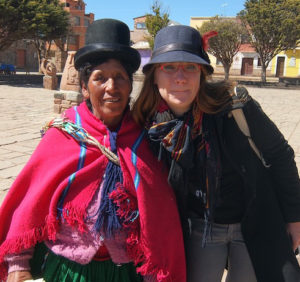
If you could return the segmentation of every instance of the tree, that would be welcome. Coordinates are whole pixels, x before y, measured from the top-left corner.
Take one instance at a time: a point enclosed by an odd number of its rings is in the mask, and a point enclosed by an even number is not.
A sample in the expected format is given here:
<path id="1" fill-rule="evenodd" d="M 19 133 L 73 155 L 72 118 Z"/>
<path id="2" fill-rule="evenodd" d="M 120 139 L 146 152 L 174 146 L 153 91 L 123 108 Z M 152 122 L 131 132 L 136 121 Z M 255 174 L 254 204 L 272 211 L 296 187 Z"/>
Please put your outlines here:
<path id="1" fill-rule="evenodd" d="M 218 32 L 218 35 L 210 38 L 208 52 L 215 56 L 222 64 L 224 68 L 225 75 L 225 79 L 229 79 L 229 73 L 234 57 L 237 53 L 239 49 L 242 42 L 242 38 L 247 34 L 245 28 L 239 23 L 235 20 L 228 19 L 224 18 L 220 18 L 217 16 L 211 19 L 210 21 L 204 22 L 202 26 L 198 29 L 202 35 L 205 33 L 213 30 Z"/>
<path id="2" fill-rule="evenodd" d="M 28 9 L 27 14 L 26 22 L 28 26 L 28 35 L 30 39 L 32 39 L 36 48 L 38 55 L 39 66 L 40 66 L 42 58 L 48 58 L 52 42 L 56 41 L 69 33 L 70 20 L 68 12 L 65 11 L 62 6 L 58 0 L 41 0 L 37 1 L 30 1 L 27 6 Z"/>
<path id="3" fill-rule="evenodd" d="M 7 48 L 14 42 L 25 37 L 27 33 L 27 27 L 24 23 L 24 9 L 26 5 L 26 1 L 12 0 L 0 0 L 0 51 Z"/>
<path id="4" fill-rule="evenodd" d="M 152 10 L 153 14 L 147 14 L 146 17 L 146 22 L 145 20 L 146 27 L 150 35 L 146 37 L 146 38 L 149 43 L 151 49 L 153 50 L 154 44 L 154 39 L 158 31 L 169 24 L 169 14 L 166 12 L 162 12 L 161 10 L 162 8 L 160 3 L 156 0 L 152 5 Z"/>
<path id="5" fill-rule="evenodd" d="M 8 47 L 15 41 L 22 39 L 30 39 L 33 41 L 38 53 L 39 66 L 43 57 L 47 57 L 47 53 L 49 52 L 51 46 L 51 42 L 68 34 L 70 24 L 69 23 L 69 14 L 63 8 L 63 7 L 58 0 L 0 0 L 0 50 Z"/>
<path id="6" fill-rule="evenodd" d="M 251 44 L 259 55 L 261 60 L 262 67 L 261 78 L 262 82 L 266 82 L 266 70 L 269 64 L 274 57 L 281 52 L 286 50 L 293 49 L 300 43 L 300 0 L 246 0 L 245 4 L 245 9 L 240 12 L 240 16 L 244 24 L 248 27 L 248 31 L 250 36 Z"/>

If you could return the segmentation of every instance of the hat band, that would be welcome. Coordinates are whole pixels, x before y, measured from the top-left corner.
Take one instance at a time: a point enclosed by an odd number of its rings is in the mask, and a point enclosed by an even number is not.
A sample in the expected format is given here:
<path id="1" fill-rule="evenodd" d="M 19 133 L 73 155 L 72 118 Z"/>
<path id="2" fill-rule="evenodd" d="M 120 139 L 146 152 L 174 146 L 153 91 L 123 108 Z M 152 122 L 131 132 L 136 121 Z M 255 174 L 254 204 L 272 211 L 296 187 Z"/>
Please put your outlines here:
<path id="1" fill-rule="evenodd" d="M 165 45 L 155 50 L 152 55 L 152 58 L 161 54 L 164 53 L 172 51 L 185 51 L 196 54 L 200 56 L 202 55 L 199 49 L 195 49 L 195 45 L 190 44 L 178 43 L 173 43 L 171 44 Z"/>

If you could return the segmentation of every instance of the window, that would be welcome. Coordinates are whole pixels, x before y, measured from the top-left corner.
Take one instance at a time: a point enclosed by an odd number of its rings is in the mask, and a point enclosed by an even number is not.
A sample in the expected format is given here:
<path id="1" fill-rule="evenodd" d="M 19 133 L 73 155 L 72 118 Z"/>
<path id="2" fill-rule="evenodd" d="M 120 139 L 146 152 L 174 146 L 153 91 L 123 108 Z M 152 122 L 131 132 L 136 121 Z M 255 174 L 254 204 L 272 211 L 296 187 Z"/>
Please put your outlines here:
<path id="1" fill-rule="evenodd" d="M 61 43 L 64 44 L 67 42 L 67 36 L 66 38 L 65 36 L 61 38 Z"/>
<path id="2" fill-rule="evenodd" d="M 70 3 L 65 3 L 65 7 L 70 7 Z"/>
<path id="3" fill-rule="evenodd" d="M 220 60 L 218 59 L 216 59 L 216 64 L 217 66 L 221 66 L 222 64 Z"/>
<path id="4" fill-rule="evenodd" d="M 76 26 L 80 26 L 80 17 L 76 16 L 75 15 L 72 19 L 72 24 Z"/>
<path id="5" fill-rule="evenodd" d="M 139 29 L 146 29 L 146 24 L 144 22 L 140 22 L 136 24 L 136 28 Z"/>
<path id="6" fill-rule="evenodd" d="M 257 66 L 260 67 L 262 66 L 261 61 L 260 57 L 259 59 L 258 57 Z"/>
<path id="7" fill-rule="evenodd" d="M 243 34 L 241 37 L 241 43 L 244 44 L 249 43 L 249 35 L 247 34 Z"/>
<path id="8" fill-rule="evenodd" d="M 295 67 L 296 65 L 296 59 L 293 55 L 290 59 L 289 64 L 290 67 Z"/>
<path id="9" fill-rule="evenodd" d="M 78 40 L 78 36 L 76 35 L 74 36 L 69 36 L 68 40 L 69 44 L 73 45 L 77 45 Z"/>
<path id="10" fill-rule="evenodd" d="M 88 27 L 90 24 L 89 20 L 88 19 L 84 19 L 84 26 Z"/>

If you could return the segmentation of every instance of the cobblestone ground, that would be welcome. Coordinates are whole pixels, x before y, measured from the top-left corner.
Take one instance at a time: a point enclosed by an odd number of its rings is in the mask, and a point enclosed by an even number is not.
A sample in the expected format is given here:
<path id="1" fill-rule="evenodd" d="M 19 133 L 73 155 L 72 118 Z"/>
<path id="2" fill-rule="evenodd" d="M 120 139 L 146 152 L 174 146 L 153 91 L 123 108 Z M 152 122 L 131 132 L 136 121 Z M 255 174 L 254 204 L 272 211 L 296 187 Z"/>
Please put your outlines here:
<path id="1" fill-rule="evenodd" d="M 18 87 L 4 85 L 0 85 L 0 187 L 0 203 L 14 180 L 29 158 L 40 139 L 40 129 L 45 123 L 55 116 L 53 112 L 53 91 L 40 88 Z M 251 95 L 260 102 L 263 108 L 270 118 L 275 122 L 295 151 L 298 170 L 300 166 L 300 90 L 267 89 L 263 88 L 248 88 Z M 134 88 L 136 93 L 141 85 L 136 84 Z"/>
<path id="2" fill-rule="evenodd" d="M 48 90 L 42 88 L 22 87 L 17 87 L 0 85 L 0 171 L 0 202 L 16 177 L 30 157 L 40 139 L 40 128 L 52 117 L 54 117 L 53 108 L 53 95 L 54 91 Z"/>
<path id="3" fill-rule="evenodd" d="M 288 142 L 293 148 L 295 152 L 295 160 L 300 173 L 300 89 L 294 90 L 273 89 L 253 88 L 248 88 L 250 95 L 256 99 L 261 105 L 264 111 L 277 126 L 283 134 Z"/>

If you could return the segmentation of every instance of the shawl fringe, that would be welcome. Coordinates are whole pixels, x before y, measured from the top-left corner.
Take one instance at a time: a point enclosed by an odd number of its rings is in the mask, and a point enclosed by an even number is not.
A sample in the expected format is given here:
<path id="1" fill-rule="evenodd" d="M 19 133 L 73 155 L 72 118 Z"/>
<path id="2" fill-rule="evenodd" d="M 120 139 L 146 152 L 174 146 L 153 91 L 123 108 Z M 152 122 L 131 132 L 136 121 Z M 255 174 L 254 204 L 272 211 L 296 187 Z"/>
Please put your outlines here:
<path id="1" fill-rule="evenodd" d="M 140 240 L 139 233 L 140 227 L 138 218 L 139 216 L 136 197 L 135 198 L 127 192 L 123 185 L 121 183 L 117 183 L 116 190 L 110 193 L 109 197 L 118 207 L 117 211 L 117 215 L 123 220 L 123 225 L 128 231 L 128 236 L 126 240 L 127 248 L 128 255 L 133 259 L 135 266 L 137 266 L 137 272 L 144 276 L 148 275 L 152 275 L 156 277 L 159 282 L 165 281 L 163 282 L 171 281 L 168 272 L 156 266 L 152 261 L 151 257 L 148 256 L 149 252 L 147 247 L 145 243 Z"/>
<path id="2" fill-rule="evenodd" d="M 51 226 L 44 226 L 34 228 L 31 230 L 19 236 L 7 240 L 2 244 L 0 252 L 0 281 L 6 281 L 8 273 L 7 274 L 8 268 L 8 264 L 4 261 L 5 255 L 9 254 L 18 253 L 22 251 L 23 249 L 27 249 L 32 247 L 39 242 L 41 242 L 47 238 L 48 227 L 52 231 L 54 226 L 51 223 Z"/>
<path id="3" fill-rule="evenodd" d="M 85 232 L 86 230 L 84 220 L 86 217 L 86 211 L 84 207 L 80 209 L 78 208 L 74 208 L 70 203 L 66 203 L 62 213 L 63 215 L 62 220 L 66 220 L 64 221 L 68 223 L 67 224 L 71 226 L 76 226 L 81 233 Z"/>
<path id="4" fill-rule="evenodd" d="M 20 253 L 23 249 L 28 249 L 34 246 L 38 243 L 47 240 L 56 241 L 56 234 L 59 228 L 59 220 L 53 215 L 48 215 L 45 220 L 45 224 L 39 227 L 36 227 L 25 233 L 20 236 L 15 237 L 7 240 L 1 245 L 0 254 L 0 281 L 6 281 L 7 277 L 8 264 L 4 261 L 5 255 L 10 254 Z M 83 232 L 85 230 L 83 221 L 85 214 L 67 206 L 65 207 L 68 209 L 64 209 L 66 217 L 64 218 L 68 224 L 72 226 L 77 225 L 79 230 Z"/>

